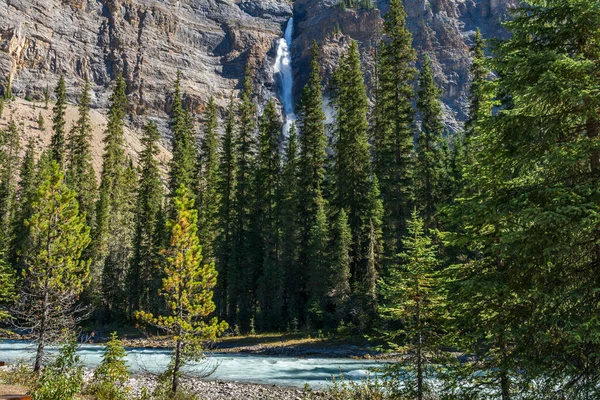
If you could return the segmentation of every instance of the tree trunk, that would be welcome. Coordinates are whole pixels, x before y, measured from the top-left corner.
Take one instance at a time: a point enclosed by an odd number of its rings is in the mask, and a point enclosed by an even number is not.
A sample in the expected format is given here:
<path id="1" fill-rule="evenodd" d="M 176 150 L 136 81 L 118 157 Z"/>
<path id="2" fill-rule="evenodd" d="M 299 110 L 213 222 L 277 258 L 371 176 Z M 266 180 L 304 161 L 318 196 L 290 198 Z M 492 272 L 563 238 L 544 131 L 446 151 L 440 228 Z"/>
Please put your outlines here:
<path id="1" fill-rule="evenodd" d="M 38 336 L 38 344 L 35 361 L 34 368 L 34 372 L 39 372 L 42 366 L 45 349 L 46 329 L 48 313 L 48 292 L 46 291 L 43 302 L 42 307 L 42 314 L 40 324 L 40 328 Z"/>
<path id="2" fill-rule="evenodd" d="M 175 393 L 177 392 L 179 384 L 179 373 L 181 366 L 181 362 L 182 340 L 180 335 L 177 340 L 175 351 L 175 359 L 172 373 L 172 392 Z M 181 336 L 181 331 L 180 334 Z"/>
<path id="3" fill-rule="evenodd" d="M 417 282 L 417 296 L 416 319 L 417 327 L 418 331 L 417 338 L 417 400 L 423 400 L 423 335 L 421 328 L 421 301 L 419 285 Z"/>

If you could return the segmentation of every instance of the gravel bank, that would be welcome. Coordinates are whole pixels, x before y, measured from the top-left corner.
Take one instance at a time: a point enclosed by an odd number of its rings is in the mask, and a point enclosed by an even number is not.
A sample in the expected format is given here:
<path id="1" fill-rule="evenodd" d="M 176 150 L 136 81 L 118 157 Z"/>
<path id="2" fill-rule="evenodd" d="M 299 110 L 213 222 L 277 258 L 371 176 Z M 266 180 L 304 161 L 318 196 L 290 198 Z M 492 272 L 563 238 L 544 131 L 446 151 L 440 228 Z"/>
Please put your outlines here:
<path id="1" fill-rule="evenodd" d="M 182 380 L 182 386 L 186 389 L 196 394 L 203 400 L 303 400 L 304 391 L 300 389 L 269 385 L 215 381 L 208 381 L 192 377 L 184 377 Z M 140 394 L 145 387 L 150 392 L 156 387 L 156 377 L 149 375 L 134 375 L 128 383 L 132 390 L 132 395 L 136 396 Z"/>

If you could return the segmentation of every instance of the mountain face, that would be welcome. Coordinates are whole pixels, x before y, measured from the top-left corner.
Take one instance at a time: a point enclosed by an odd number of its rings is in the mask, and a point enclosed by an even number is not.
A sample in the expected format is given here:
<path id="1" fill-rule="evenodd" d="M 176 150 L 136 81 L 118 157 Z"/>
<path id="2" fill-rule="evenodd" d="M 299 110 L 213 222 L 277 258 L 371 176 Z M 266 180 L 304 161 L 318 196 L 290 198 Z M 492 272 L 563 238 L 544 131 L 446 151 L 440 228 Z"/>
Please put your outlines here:
<path id="1" fill-rule="evenodd" d="M 294 14 L 295 28 L 292 50 L 296 98 L 307 77 L 310 47 L 314 39 L 322 45 L 322 64 L 327 77 L 352 38 L 360 41 L 367 81 L 371 83 L 374 70 L 375 47 L 380 39 L 382 24 L 381 14 L 387 11 L 389 0 L 377 0 L 377 8 L 370 10 L 341 9 L 337 4 L 340 0 L 297 0 L 292 4 L 285 0 L 188 0 L 166 1 L 134 0 L 0 0 L 0 92 L 5 91 L 10 78 L 14 94 L 22 98 L 41 99 L 47 86 L 53 88 L 62 73 L 67 79 L 69 100 L 75 101 L 83 79 L 88 78 L 94 86 L 94 107 L 104 108 L 107 104 L 111 83 L 119 72 L 125 77 L 134 120 L 146 115 L 163 119 L 169 111 L 171 89 L 178 68 L 182 71 L 187 106 L 200 113 L 211 94 L 223 108 L 239 86 L 248 62 L 255 70 L 259 101 L 263 102 L 277 93 L 273 70 L 277 40 L 282 37 L 288 19 Z M 413 33 L 416 49 L 432 56 L 438 82 L 444 90 L 443 98 L 447 108 L 447 121 L 455 130 L 464 119 L 469 59 L 468 50 L 475 27 L 480 27 L 485 37 L 502 36 L 501 20 L 516 0 L 405 0 L 408 25 Z"/>

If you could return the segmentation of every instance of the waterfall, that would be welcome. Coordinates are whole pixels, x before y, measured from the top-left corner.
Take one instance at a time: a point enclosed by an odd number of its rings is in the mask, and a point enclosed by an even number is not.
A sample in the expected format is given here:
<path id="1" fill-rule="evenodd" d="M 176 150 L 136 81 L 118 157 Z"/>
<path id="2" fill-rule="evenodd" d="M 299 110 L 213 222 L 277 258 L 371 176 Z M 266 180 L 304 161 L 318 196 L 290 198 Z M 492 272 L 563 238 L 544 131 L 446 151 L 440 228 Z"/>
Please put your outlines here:
<path id="1" fill-rule="evenodd" d="M 279 40 L 276 59 L 274 69 L 275 74 L 280 78 L 280 99 L 282 104 L 285 117 L 285 121 L 283 129 L 283 133 L 286 135 L 296 118 L 294 111 L 293 92 L 293 79 L 291 57 L 291 49 L 293 30 L 293 17 L 288 21 L 284 36 Z"/>

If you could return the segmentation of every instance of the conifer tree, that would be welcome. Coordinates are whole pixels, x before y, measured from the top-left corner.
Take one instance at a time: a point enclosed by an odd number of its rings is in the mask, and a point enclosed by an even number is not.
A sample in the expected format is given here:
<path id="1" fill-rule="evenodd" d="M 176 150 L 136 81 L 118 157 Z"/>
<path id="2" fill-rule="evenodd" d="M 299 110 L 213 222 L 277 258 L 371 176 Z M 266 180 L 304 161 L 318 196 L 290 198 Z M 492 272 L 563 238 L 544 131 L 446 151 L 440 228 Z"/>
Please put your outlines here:
<path id="1" fill-rule="evenodd" d="M 197 148 L 194 136 L 194 129 L 190 113 L 184 108 L 182 99 L 181 86 L 181 71 L 178 70 L 174 90 L 170 124 L 172 133 L 172 152 L 173 156 L 170 164 L 169 179 L 169 187 L 171 196 L 174 196 L 176 191 L 182 184 L 189 188 L 196 188 L 196 170 Z"/>
<path id="2" fill-rule="evenodd" d="M 486 43 L 477 27 L 474 39 L 474 45 L 470 50 L 472 62 L 469 68 L 469 73 L 471 80 L 471 85 L 469 93 L 469 117 L 465 124 L 465 136 L 470 138 L 474 133 L 474 128 L 479 117 L 487 115 L 491 112 L 491 108 L 489 92 L 486 88 L 486 84 L 489 75 L 489 71 L 486 65 L 485 49 Z"/>
<path id="3" fill-rule="evenodd" d="M 267 103 L 261 119 L 256 170 L 256 182 L 255 186 L 256 194 L 256 211 L 254 218 L 255 232 L 258 236 L 259 244 L 259 250 L 262 254 L 260 276 L 258 283 L 259 300 L 262 316 L 262 329 L 275 329 L 282 318 L 283 304 L 283 273 L 280 262 L 281 240 L 281 229 L 280 210 L 279 206 L 281 185 L 281 161 L 279 151 L 281 140 L 282 125 L 272 100 Z"/>
<path id="4" fill-rule="evenodd" d="M 500 398 L 593 397 L 598 393 L 593 371 L 582 366 L 598 365 L 598 357 L 594 355 L 599 345 L 596 318 L 596 296 L 588 290 L 596 285 L 596 273 L 600 260 L 597 178 L 600 172 L 600 154 L 597 143 L 600 126 L 598 119 L 600 104 L 597 97 L 589 94 L 598 90 L 600 83 L 594 67 L 598 61 L 598 30 L 600 26 L 600 11 L 596 2 L 570 0 L 549 2 L 529 1 L 514 11 L 514 18 L 505 24 L 512 36 L 494 47 L 490 64 L 496 76 L 498 111 L 490 116 L 487 111 L 478 113 L 472 140 L 473 162 L 465 171 L 472 191 L 461 199 L 456 216 L 463 221 L 459 243 L 468 243 L 469 256 L 453 269 L 457 285 L 452 287 L 456 312 L 463 327 L 474 333 L 466 351 L 477 351 L 478 359 L 487 361 L 477 367 L 492 371 L 493 375 L 475 382 L 485 386 Z M 546 391 L 532 394 L 531 380 Z M 565 384 L 564 376 L 574 377 Z"/>
<path id="5" fill-rule="evenodd" d="M 284 293 L 286 316 L 289 321 L 299 318 L 302 306 L 300 297 L 301 277 L 301 272 L 298 264 L 300 239 L 300 229 L 298 213 L 300 207 L 298 198 L 299 186 L 298 182 L 299 166 L 299 146 L 296 125 L 292 124 L 289 131 L 285 146 L 283 164 L 281 176 L 281 196 L 280 201 L 281 233 L 281 268 L 284 274 Z"/>
<path id="6" fill-rule="evenodd" d="M 253 195 L 254 179 L 254 169 L 256 157 L 256 140 L 255 136 L 256 118 L 256 107 L 252 100 L 253 90 L 251 69 L 247 68 L 246 75 L 238 111 L 239 125 L 235 146 L 236 156 L 236 177 L 233 231 L 231 256 L 228 267 L 231 274 L 228 280 L 229 304 L 229 321 L 239 321 L 241 328 L 245 331 L 249 330 L 252 310 L 253 284 L 256 278 L 256 265 L 247 265 L 260 250 L 251 247 L 256 243 L 252 236 L 252 215 L 254 203 Z"/>
<path id="7" fill-rule="evenodd" d="M 149 313 L 139 312 L 138 318 L 164 331 L 175 340 L 175 347 L 169 371 L 172 392 L 176 393 L 179 388 L 181 369 L 187 362 L 200 360 L 202 356 L 202 347 L 204 342 L 214 340 L 228 327 L 224 321 L 219 322 L 216 317 L 208 319 L 215 309 L 212 297 L 217 278 L 214 263 L 202 264 L 202 249 L 197 236 L 197 213 L 189 189 L 181 185 L 174 199 L 176 217 L 168 222 L 168 227 L 171 232 L 169 245 L 161 251 L 165 258 L 164 267 L 165 276 L 160 293 L 167 305 L 167 314 L 155 316 Z"/>
<path id="8" fill-rule="evenodd" d="M 79 117 L 70 133 L 68 140 L 68 150 L 66 174 L 67 183 L 71 189 L 75 190 L 81 211 L 86 213 L 88 226 L 92 226 L 95 220 L 95 203 L 97 195 L 97 186 L 96 175 L 92 164 L 91 141 L 91 122 L 89 114 L 90 110 L 90 85 L 88 80 L 86 79 L 79 103 Z"/>
<path id="9" fill-rule="evenodd" d="M 228 110 L 226 120 L 225 131 L 222 140 L 222 148 L 219 157 L 219 166 L 220 178 L 218 184 L 218 191 L 220 199 L 219 212 L 218 218 L 219 222 L 219 229 L 218 244 L 216 248 L 217 254 L 217 268 L 220 278 L 215 289 L 216 303 L 218 314 L 223 318 L 227 315 L 228 301 L 228 291 L 229 280 L 234 277 L 234 273 L 229 266 L 231 259 L 231 254 L 233 243 L 234 214 L 234 199 L 236 183 L 235 180 L 236 175 L 235 171 L 237 162 L 236 157 L 235 144 L 237 140 L 235 133 L 235 114 L 233 98 L 232 97 Z"/>
<path id="10" fill-rule="evenodd" d="M 308 310 L 310 322 L 313 328 L 319 328 L 323 321 L 324 305 L 324 301 L 328 290 L 330 259 L 328 242 L 329 238 L 329 226 L 325 208 L 324 200 L 319 196 L 318 201 L 317 213 L 315 217 L 315 221 L 311 228 L 309 236 L 308 282 L 307 287 L 309 297 L 308 302 Z"/>
<path id="11" fill-rule="evenodd" d="M 374 172 L 379 180 L 385 212 L 383 220 L 385 249 L 385 267 L 399 262 L 396 256 L 399 252 L 402 238 L 406 230 L 405 224 L 409 217 L 413 198 L 412 188 L 413 164 L 411 157 L 413 146 L 412 122 L 414 112 L 412 108 L 414 93 L 412 81 L 416 72 L 413 64 L 416 59 L 416 53 L 412 46 L 412 36 L 406 25 L 406 14 L 401 0 L 391 0 L 389 10 L 385 16 L 384 27 L 384 38 L 378 51 L 377 70 L 376 102 L 373 114 L 373 128 L 372 126 Z"/>
<path id="12" fill-rule="evenodd" d="M 298 190 L 299 203 L 298 216 L 298 224 L 300 231 L 300 240 L 297 281 L 293 283 L 296 289 L 295 301 L 299 310 L 301 298 L 306 297 L 306 288 L 308 264 L 308 248 L 309 234 L 317 212 L 317 203 L 324 189 L 326 153 L 326 140 L 324 122 L 322 77 L 320 72 L 319 51 L 317 43 L 313 41 L 309 79 L 301 94 L 298 112 L 298 119 L 300 151 L 298 163 L 299 167 Z"/>
<path id="13" fill-rule="evenodd" d="M 348 52 L 342 59 L 333 77 L 333 102 L 336 113 L 336 124 L 334 134 L 332 176 L 334 183 L 334 195 L 333 206 L 346 211 L 353 238 L 351 272 L 353 281 L 363 292 L 367 288 L 369 252 L 369 246 L 371 231 L 371 223 L 380 223 L 375 221 L 376 203 L 372 201 L 373 179 L 371 169 L 370 148 L 368 140 L 368 128 L 367 115 L 368 103 L 357 44 L 353 41 Z"/>
<path id="14" fill-rule="evenodd" d="M 29 229 L 29 244 L 24 258 L 26 268 L 24 274 L 25 283 L 20 295 L 20 306 L 15 314 L 23 326 L 31 328 L 37 347 L 34 369 L 37 373 L 43 365 L 46 345 L 72 330 L 80 317 L 81 306 L 76 303 L 87 282 L 89 274 L 89 262 L 81 259 L 82 253 L 89 243 L 89 228 L 85 223 L 85 215 L 80 214 L 74 192 L 68 188 L 64 182 L 64 174 L 54 159 L 43 173 L 42 180 L 32 207 L 32 214 L 27 222 Z"/>
<path id="15" fill-rule="evenodd" d="M 53 108 L 53 134 L 51 140 L 52 157 L 57 161 L 62 168 L 65 160 L 66 152 L 65 114 L 66 110 L 66 92 L 64 76 L 62 74 L 55 89 L 56 102 Z"/>
<path id="16" fill-rule="evenodd" d="M 94 372 L 93 378 L 90 384 L 90 392 L 101 398 L 109 398 L 113 400 L 126 400 L 130 388 L 126 384 L 130 376 L 126 359 L 127 354 L 122 343 L 118 338 L 116 332 L 112 332 L 103 353 L 102 360 Z"/>
<path id="17" fill-rule="evenodd" d="M 18 270 L 22 268 L 21 259 L 22 251 L 27 248 L 28 243 L 29 229 L 26 222 L 31 216 L 33 203 L 38 187 L 39 174 L 36 169 L 35 154 L 35 144 L 33 139 L 29 139 L 24 154 L 20 169 L 18 189 L 17 190 L 18 206 L 12 222 L 12 241 L 8 258 L 9 263 Z"/>
<path id="18" fill-rule="evenodd" d="M 331 301 L 335 308 L 336 312 L 335 318 L 339 323 L 346 315 L 346 307 L 351 295 L 351 288 L 350 283 L 351 277 L 350 272 L 351 258 L 352 236 L 345 211 L 342 209 L 337 214 L 332 234 L 331 269 L 329 280 L 330 282 Z"/>
<path id="19" fill-rule="evenodd" d="M 11 239 L 11 226 L 17 206 L 16 202 L 17 190 L 17 172 L 19 168 L 20 134 L 15 122 L 11 120 L 7 129 L 0 132 L 0 250 L 4 256 L 8 255 L 9 246 Z"/>
<path id="20" fill-rule="evenodd" d="M 428 398 L 431 389 L 430 380 L 434 373 L 432 354 L 438 351 L 439 341 L 438 335 L 443 321 L 443 298 L 441 294 L 441 281 L 436 271 L 438 264 L 435 247 L 430 237 L 426 235 L 424 223 L 415 210 L 408 224 L 408 233 L 403 242 L 404 253 L 402 253 L 403 267 L 390 269 L 388 274 L 380 283 L 380 290 L 383 298 L 379 313 L 386 320 L 402 324 L 402 328 L 392 328 L 393 324 L 384 332 L 384 338 L 392 348 L 398 349 L 405 345 L 408 358 L 405 363 L 391 367 L 393 374 L 405 374 L 408 367 L 414 374 L 414 380 L 410 380 L 399 388 L 403 395 L 420 400 Z"/>
<path id="21" fill-rule="evenodd" d="M 13 268 L 6 262 L 2 259 L 0 259 L 0 322 L 2 322 L 10 317 L 10 313 L 6 311 L 11 302 L 14 298 L 15 292 L 15 272 Z"/>
<path id="22" fill-rule="evenodd" d="M 220 170 L 219 169 L 219 149 L 218 122 L 216 105 L 212 96 L 207 107 L 206 123 L 203 141 L 201 145 L 200 158 L 200 188 L 198 192 L 199 222 L 199 238 L 203 246 L 203 250 L 205 259 L 214 261 L 216 256 L 215 249 L 216 241 L 219 234 L 219 206 L 221 199 L 219 189 Z"/>
<path id="23" fill-rule="evenodd" d="M 128 186 L 130 164 L 125 154 L 124 143 L 124 120 L 127 108 L 126 85 L 122 77 L 118 75 L 112 95 L 104 141 L 105 146 L 104 150 L 100 189 L 96 210 L 96 221 L 93 239 L 94 268 L 92 272 L 92 292 L 93 300 L 98 306 L 100 301 L 97 297 L 101 290 L 105 292 L 103 305 L 111 318 L 111 310 L 118 314 L 118 309 L 123 306 L 122 299 L 116 298 L 112 295 L 121 296 L 125 281 L 113 280 L 123 278 L 122 272 L 126 267 L 130 254 L 133 225 L 131 202 L 135 200 L 135 196 L 131 196 L 133 189 Z M 104 283 L 101 276 L 110 277 L 110 281 Z"/>
<path id="24" fill-rule="evenodd" d="M 159 215 L 162 211 L 163 187 L 157 156 L 159 152 L 158 143 L 160 136 L 157 127 L 153 122 L 149 122 L 145 127 L 142 140 L 143 148 L 139 161 L 141 170 L 137 190 L 137 199 L 135 205 L 135 213 L 134 217 L 135 229 L 133 240 L 133 254 L 128 278 L 129 286 L 129 308 L 131 312 L 139 310 L 144 311 L 150 311 L 153 303 L 153 298 L 159 288 L 156 284 L 155 276 L 160 274 L 156 267 L 157 263 L 157 254 L 159 250 L 157 236 L 162 222 Z"/>
<path id="25" fill-rule="evenodd" d="M 416 200 L 423 217 L 426 228 L 434 228 L 438 226 L 437 210 L 439 206 L 446 200 L 449 175 L 446 168 L 448 159 L 448 155 L 445 150 L 443 133 L 444 129 L 442 107 L 439 97 L 440 91 L 435 81 L 429 57 L 424 55 L 422 70 L 419 79 L 419 86 L 417 106 L 421 119 L 421 127 L 418 139 L 416 153 L 417 162 L 415 175 L 416 193 Z"/>

